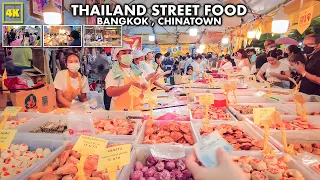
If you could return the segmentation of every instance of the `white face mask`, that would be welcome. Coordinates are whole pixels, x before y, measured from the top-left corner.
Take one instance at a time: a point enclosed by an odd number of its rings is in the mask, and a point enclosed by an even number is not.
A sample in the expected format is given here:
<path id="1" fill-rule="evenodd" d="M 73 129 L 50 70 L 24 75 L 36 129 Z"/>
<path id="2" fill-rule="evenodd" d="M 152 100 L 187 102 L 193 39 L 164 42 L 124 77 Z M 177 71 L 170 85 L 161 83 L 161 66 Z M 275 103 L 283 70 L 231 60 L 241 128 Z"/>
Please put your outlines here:
<path id="1" fill-rule="evenodd" d="M 133 60 L 133 56 L 130 54 L 125 54 L 127 55 L 122 55 L 121 58 L 120 62 L 125 65 L 129 66 L 132 62 Z"/>
<path id="2" fill-rule="evenodd" d="M 80 63 L 69 63 L 68 62 L 67 67 L 70 71 L 74 73 L 75 73 L 76 71 L 77 73 L 80 68 Z"/>

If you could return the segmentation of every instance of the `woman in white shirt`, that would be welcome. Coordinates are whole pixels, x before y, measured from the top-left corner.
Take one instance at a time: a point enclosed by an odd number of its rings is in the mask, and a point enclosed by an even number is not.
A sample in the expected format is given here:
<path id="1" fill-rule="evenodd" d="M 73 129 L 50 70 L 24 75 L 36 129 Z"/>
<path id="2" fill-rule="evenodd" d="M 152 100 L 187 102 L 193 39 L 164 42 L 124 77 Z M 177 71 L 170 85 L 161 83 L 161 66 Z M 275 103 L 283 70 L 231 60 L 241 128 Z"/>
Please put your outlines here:
<path id="1" fill-rule="evenodd" d="M 250 63 L 249 58 L 245 50 L 243 49 L 239 49 L 236 54 L 236 58 L 238 62 L 237 65 L 238 69 L 240 70 L 244 67 L 248 67 L 250 70 Z"/>
<path id="2" fill-rule="evenodd" d="M 265 81 L 264 74 L 265 73 L 266 80 L 270 82 L 272 81 L 276 82 L 280 82 L 289 80 L 290 75 L 289 66 L 285 63 L 280 62 L 277 58 L 277 50 L 273 50 L 268 52 L 267 57 L 268 63 L 266 63 L 262 66 L 257 75 L 258 80 L 261 81 Z"/>
<path id="3" fill-rule="evenodd" d="M 227 54 L 227 55 L 223 57 L 223 61 L 224 63 L 220 68 L 222 71 L 227 72 L 232 72 L 233 70 L 233 66 L 231 62 L 232 59 L 231 59 L 230 55 Z"/>
<path id="4" fill-rule="evenodd" d="M 60 71 L 57 73 L 54 81 L 54 86 L 56 90 L 57 102 L 59 107 L 63 107 L 70 108 L 72 101 L 79 97 L 80 102 L 84 102 L 88 100 L 86 95 L 89 91 L 88 79 L 84 76 L 81 75 L 78 71 L 80 67 L 80 61 L 78 55 L 71 53 L 66 58 L 67 67 L 68 69 Z"/>
<path id="5" fill-rule="evenodd" d="M 202 56 L 200 55 L 198 56 L 197 56 L 195 60 L 191 63 L 191 65 L 193 68 L 194 72 L 198 75 L 200 73 L 201 69 L 200 68 L 200 64 L 202 60 Z"/>

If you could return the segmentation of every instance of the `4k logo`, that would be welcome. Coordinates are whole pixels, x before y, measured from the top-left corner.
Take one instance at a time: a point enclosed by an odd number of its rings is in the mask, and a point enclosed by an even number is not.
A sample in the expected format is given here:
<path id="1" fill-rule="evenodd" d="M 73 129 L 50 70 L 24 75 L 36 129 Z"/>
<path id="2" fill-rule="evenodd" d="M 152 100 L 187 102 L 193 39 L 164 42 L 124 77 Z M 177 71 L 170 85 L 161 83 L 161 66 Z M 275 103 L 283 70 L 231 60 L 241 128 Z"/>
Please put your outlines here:
<path id="1" fill-rule="evenodd" d="M 24 14 L 24 3 L 22 2 L 3 2 L 2 5 L 2 20 L 3 24 L 23 24 L 24 22 L 24 18 L 23 20 Z"/>

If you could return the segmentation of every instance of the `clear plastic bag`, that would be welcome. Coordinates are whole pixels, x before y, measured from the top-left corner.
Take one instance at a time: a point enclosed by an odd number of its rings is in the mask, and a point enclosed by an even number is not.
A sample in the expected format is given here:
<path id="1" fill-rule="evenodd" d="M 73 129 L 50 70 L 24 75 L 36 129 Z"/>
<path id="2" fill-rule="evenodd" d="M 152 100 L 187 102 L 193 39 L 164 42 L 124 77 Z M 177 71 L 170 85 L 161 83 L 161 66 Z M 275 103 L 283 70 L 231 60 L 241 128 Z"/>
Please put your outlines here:
<path id="1" fill-rule="evenodd" d="M 155 144 L 157 145 L 153 145 L 150 147 L 150 151 L 152 155 L 153 156 L 162 159 L 179 159 L 185 157 L 185 150 L 183 145 L 181 144 Z"/>
<path id="2" fill-rule="evenodd" d="M 66 114 L 66 119 L 68 128 L 68 132 L 67 139 L 71 140 L 76 139 L 80 136 L 83 135 L 94 136 L 95 134 L 94 128 L 93 121 L 90 116 L 86 114 L 81 114 L 71 113 L 67 115 Z"/>

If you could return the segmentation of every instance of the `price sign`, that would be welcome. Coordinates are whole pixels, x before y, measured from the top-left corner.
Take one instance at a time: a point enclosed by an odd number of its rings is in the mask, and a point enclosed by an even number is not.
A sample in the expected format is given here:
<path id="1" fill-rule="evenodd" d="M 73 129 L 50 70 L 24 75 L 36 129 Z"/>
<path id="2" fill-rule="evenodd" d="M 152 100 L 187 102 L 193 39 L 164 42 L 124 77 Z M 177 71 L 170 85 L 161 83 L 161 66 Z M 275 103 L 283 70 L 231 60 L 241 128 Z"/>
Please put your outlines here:
<path id="1" fill-rule="evenodd" d="M 227 84 L 224 84 L 223 88 L 225 92 L 229 92 L 232 91 L 232 86 L 230 84 L 226 83 Z"/>
<path id="2" fill-rule="evenodd" d="M 214 103 L 214 94 L 203 94 L 199 95 L 199 100 L 200 104 L 207 105 L 215 104 Z"/>
<path id="3" fill-rule="evenodd" d="M 16 116 L 18 113 L 19 111 L 20 113 L 21 107 L 13 106 L 8 106 L 10 107 L 6 107 L 4 111 L 2 112 L 1 116 Z"/>
<path id="4" fill-rule="evenodd" d="M 254 122 L 254 123 L 258 125 L 262 122 L 261 121 L 265 120 L 275 111 L 276 111 L 275 107 L 270 107 L 272 108 L 253 108 Z"/>
<path id="5" fill-rule="evenodd" d="M 181 77 L 181 82 L 183 83 L 187 83 L 189 79 L 189 76 L 187 75 Z"/>
<path id="6" fill-rule="evenodd" d="M 129 91 L 128 91 L 130 96 L 139 97 L 142 91 L 141 90 L 141 89 L 133 85 L 131 85 L 129 89 Z"/>
<path id="7" fill-rule="evenodd" d="M 84 151 L 90 153 L 94 153 L 98 152 L 102 150 L 107 147 L 108 140 L 103 139 L 90 136 L 82 135 L 81 135 L 78 140 L 74 146 L 72 150 L 79 151 L 79 152 Z"/>
<path id="8" fill-rule="evenodd" d="M 0 132 L 0 146 L 2 152 L 4 149 L 8 149 L 17 131 L 18 130 L 3 130 L 1 131 Z"/>
<path id="9" fill-rule="evenodd" d="M 98 171 L 103 171 L 103 173 L 106 168 L 107 170 L 111 180 L 115 180 L 116 178 L 116 171 L 124 166 L 129 164 L 130 163 L 130 159 L 131 145 L 129 144 L 124 144 L 126 145 L 121 145 L 108 148 L 105 150 L 100 152 L 99 155 L 98 167 Z"/>
<path id="10" fill-rule="evenodd" d="M 300 11 L 298 24 L 297 29 L 301 35 L 309 26 L 310 26 L 313 14 L 313 10 L 314 6 L 312 6 L 302 11 Z"/>

